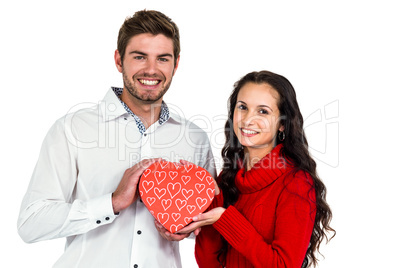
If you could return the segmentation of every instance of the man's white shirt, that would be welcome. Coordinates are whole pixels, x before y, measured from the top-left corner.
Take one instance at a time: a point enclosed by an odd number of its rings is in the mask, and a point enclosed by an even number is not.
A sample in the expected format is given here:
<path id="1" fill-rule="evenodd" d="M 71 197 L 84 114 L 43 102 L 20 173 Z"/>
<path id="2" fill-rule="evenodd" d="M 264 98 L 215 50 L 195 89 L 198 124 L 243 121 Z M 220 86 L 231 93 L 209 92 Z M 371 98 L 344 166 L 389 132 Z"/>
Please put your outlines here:
<path id="1" fill-rule="evenodd" d="M 178 242 L 171 242 L 162 238 L 154 226 L 154 218 L 139 199 L 133 205 L 114 216 L 111 200 L 111 195 L 117 187 L 125 171 L 143 159 L 154 158 L 162 158 L 169 161 L 177 162 L 182 159 L 192 162 L 206 169 L 216 178 L 216 173 L 212 153 L 207 135 L 202 129 L 170 111 L 168 120 L 160 125 L 158 121 L 148 128 L 141 134 L 133 117 L 124 108 L 114 91 L 110 89 L 102 101 L 93 107 L 84 109 L 71 113 L 56 121 L 49 131 L 43 143 L 37 164 L 33 173 L 29 187 L 22 203 L 18 223 L 18 229 L 21 236 L 26 242 L 31 242 L 66 237 L 65 251 L 53 267 L 171 267 L 181 267 Z"/>

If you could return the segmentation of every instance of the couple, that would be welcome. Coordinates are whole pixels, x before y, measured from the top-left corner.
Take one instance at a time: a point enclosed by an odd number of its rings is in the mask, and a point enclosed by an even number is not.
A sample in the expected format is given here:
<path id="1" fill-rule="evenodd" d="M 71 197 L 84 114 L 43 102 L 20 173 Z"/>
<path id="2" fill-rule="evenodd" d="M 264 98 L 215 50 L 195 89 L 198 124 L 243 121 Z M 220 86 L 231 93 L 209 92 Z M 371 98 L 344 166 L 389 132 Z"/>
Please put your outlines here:
<path id="1" fill-rule="evenodd" d="M 148 166 L 161 158 L 171 161 L 187 160 L 206 169 L 216 178 L 215 167 L 209 141 L 205 132 L 171 112 L 162 99 L 169 87 L 180 60 L 180 44 L 178 28 L 172 20 L 160 12 L 143 10 L 136 13 L 125 21 L 119 31 L 115 62 L 118 71 L 122 73 L 124 88 L 110 88 L 101 104 L 93 108 L 81 110 L 57 120 L 46 136 L 27 192 L 22 202 L 18 223 L 19 234 L 27 243 L 63 237 L 67 238 L 65 251 L 53 267 L 181 267 L 178 242 L 194 232 L 196 236 L 195 256 L 200 267 L 306 267 L 317 264 L 316 252 L 326 233 L 333 231 L 330 226 L 331 211 L 325 200 L 326 188 L 318 177 L 314 160 L 309 156 L 307 143 L 303 130 L 303 121 L 292 85 L 282 76 L 266 71 L 248 73 L 238 81 L 229 99 L 229 115 L 225 126 L 226 142 L 222 152 L 224 166 L 216 181 L 216 196 L 208 210 L 177 234 L 170 234 L 155 221 L 138 196 L 137 185 L 141 175 Z"/>

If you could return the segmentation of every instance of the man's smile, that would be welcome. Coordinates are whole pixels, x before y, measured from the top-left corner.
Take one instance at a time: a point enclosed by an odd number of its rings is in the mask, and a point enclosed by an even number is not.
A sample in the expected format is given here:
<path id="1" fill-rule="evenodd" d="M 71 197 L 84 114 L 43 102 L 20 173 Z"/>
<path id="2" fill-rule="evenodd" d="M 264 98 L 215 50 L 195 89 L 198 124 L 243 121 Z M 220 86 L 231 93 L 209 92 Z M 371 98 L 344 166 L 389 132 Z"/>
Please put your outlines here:
<path id="1" fill-rule="evenodd" d="M 153 86 L 159 84 L 160 82 L 160 80 L 154 80 L 142 79 L 138 79 L 138 80 L 141 84 L 149 86 Z"/>

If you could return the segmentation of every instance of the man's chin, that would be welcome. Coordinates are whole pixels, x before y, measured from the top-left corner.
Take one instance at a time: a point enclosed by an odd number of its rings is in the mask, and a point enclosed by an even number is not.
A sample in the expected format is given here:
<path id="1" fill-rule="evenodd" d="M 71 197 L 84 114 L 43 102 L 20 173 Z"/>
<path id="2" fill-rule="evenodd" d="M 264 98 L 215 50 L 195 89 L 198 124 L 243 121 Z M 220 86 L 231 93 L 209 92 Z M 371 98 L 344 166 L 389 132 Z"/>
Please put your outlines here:
<path id="1" fill-rule="evenodd" d="M 144 95 L 146 94 L 139 96 L 133 96 L 135 97 L 139 100 L 145 103 L 151 104 L 157 102 L 159 102 L 163 97 L 163 95 L 160 95 L 156 96 L 149 94 Z"/>

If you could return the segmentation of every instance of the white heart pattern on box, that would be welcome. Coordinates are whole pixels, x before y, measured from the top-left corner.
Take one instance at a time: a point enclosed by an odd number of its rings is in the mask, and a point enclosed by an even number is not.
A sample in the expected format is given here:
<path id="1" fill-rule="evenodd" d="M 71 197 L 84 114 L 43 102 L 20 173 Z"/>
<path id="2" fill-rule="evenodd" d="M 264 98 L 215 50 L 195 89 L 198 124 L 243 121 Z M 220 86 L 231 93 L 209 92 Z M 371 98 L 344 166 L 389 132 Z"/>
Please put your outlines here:
<path id="1" fill-rule="evenodd" d="M 215 192 L 214 187 L 214 181 L 211 175 L 204 169 L 194 164 L 182 165 L 176 163 L 165 161 L 155 163 L 145 170 L 141 177 L 139 188 L 141 199 L 153 216 L 168 230 L 173 233 L 178 231 L 191 222 L 193 217 L 205 211 L 213 200 Z"/>

